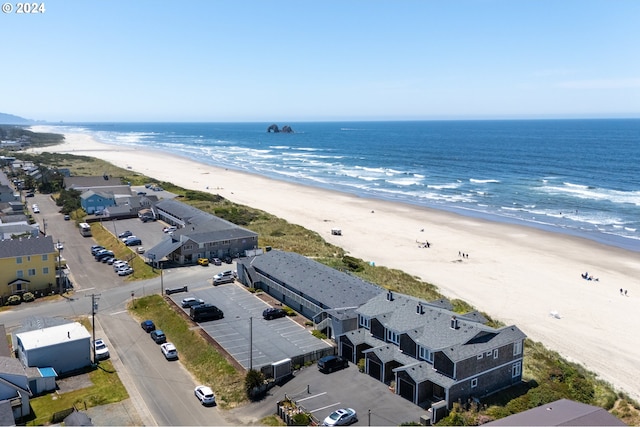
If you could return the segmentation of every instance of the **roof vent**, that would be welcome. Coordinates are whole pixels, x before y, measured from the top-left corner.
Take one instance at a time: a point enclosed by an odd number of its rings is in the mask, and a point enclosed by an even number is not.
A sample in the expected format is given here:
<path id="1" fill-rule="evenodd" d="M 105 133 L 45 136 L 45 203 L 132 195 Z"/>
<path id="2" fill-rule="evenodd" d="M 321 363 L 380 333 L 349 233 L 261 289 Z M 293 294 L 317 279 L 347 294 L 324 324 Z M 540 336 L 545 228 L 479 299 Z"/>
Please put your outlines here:
<path id="1" fill-rule="evenodd" d="M 458 318 L 457 320 L 456 316 L 452 316 L 450 325 L 451 329 L 458 329 Z"/>

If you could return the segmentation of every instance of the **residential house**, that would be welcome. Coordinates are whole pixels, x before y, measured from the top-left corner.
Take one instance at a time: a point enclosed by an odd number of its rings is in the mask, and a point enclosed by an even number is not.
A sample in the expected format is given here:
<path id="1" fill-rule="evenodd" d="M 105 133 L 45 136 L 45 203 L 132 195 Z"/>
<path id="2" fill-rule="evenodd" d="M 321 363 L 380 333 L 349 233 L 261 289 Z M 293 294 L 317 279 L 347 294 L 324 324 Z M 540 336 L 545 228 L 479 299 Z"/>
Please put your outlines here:
<path id="1" fill-rule="evenodd" d="M 339 353 L 355 363 L 364 358 L 365 373 L 394 387 L 396 393 L 420 406 L 435 410 L 440 407 L 452 408 L 453 403 L 486 396 L 521 382 L 524 341 L 527 336 L 514 325 L 496 329 L 485 325 L 486 319 L 476 311 L 461 315 L 453 312 L 449 303 L 444 300 L 428 302 L 409 296 L 388 291 L 375 297 L 357 309 L 359 329 L 348 332 L 338 337 Z"/>
<path id="2" fill-rule="evenodd" d="M 32 395 L 29 384 L 25 368 L 20 361 L 12 356 L 7 340 L 0 340 L 0 425 L 16 425 L 16 421 L 25 416 L 30 414 L 30 407 L 29 402 Z M 6 331 L 4 325 L 0 323 L 0 336 L 6 337 Z"/>
<path id="3" fill-rule="evenodd" d="M 26 221 L 8 222 L 0 221 L 0 240 L 13 239 L 17 237 L 28 238 L 38 238 L 40 231 L 38 224 L 30 224 Z"/>
<path id="4" fill-rule="evenodd" d="M 23 238 L 0 241 L 0 302 L 4 303 L 7 297 L 16 294 L 21 294 L 25 292 L 50 292 L 56 282 L 55 262 L 57 253 L 51 236 L 43 236 L 36 238 Z"/>
<path id="5" fill-rule="evenodd" d="M 16 194 L 15 190 L 9 186 L 7 185 L 0 185 L 0 203 L 3 202 L 11 202 L 20 201 L 20 199 L 19 194 Z"/>
<path id="6" fill-rule="evenodd" d="M 115 196 L 111 193 L 91 190 L 87 190 L 81 194 L 80 199 L 82 208 L 89 214 L 101 213 L 108 208 L 116 205 Z"/>
<path id="7" fill-rule="evenodd" d="M 226 256 L 236 257 L 257 247 L 258 235 L 254 232 L 175 200 L 161 200 L 156 204 L 154 209 L 159 217 L 170 223 L 180 227 L 157 245 L 147 250 L 144 256 L 152 262 L 158 262 L 164 259 L 181 264 L 195 263 L 198 258 L 210 258 L 217 257 L 222 258 Z"/>

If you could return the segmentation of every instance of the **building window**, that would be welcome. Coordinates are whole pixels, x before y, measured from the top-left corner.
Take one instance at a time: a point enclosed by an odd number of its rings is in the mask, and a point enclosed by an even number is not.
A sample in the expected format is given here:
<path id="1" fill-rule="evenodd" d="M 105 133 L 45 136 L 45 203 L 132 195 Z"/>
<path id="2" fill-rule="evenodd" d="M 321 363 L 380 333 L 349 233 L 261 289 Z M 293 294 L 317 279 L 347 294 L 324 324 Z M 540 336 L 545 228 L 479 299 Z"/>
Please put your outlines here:
<path id="1" fill-rule="evenodd" d="M 23 260 L 22 257 L 17 257 L 16 259 L 16 263 L 18 264 L 22 264 Z"/>
<path id="2" fill-rule="evenodd" d="M 359 316 L 359 325 L 367 329 L 370 329 L 370 318 L 360 315 Z"/>
<path id="3" fill-rule="evenodd" d="M 518 341 L 514 343 L 513 356 L 518 355 L 522 353 L 522 341 Z"/>
<path id="4" fill-rule="evenodd" d="M 498 358 L 498 349 L 494 349 L 493 352 L 493 358 L 496 359 Z"/>
<path id="5" fill-rule="evenodd" d="M 18 270 L 16 273 L 16 277 L 19 278 L 25 277 L 24 276 L 23 272 L 22 270 Z"/>
<path id="6" fill-rule="evenodd" d="M 43 254 L 42 257 L 42 261 L 47 261 L 48 259 L 48 254 Z"/>
<path id="7" fill-rule="evenodd" d="M 478 380 L 477 378 L 473 378 L 471 381 L 471 388 L 476 388 L 478 384 Z"/>
<path id="8" fill-rule="evenodd" d="M 387 330 L 387 341 L 397 344 L 399 344 L 399 334 L 394 331 L 390 330 Z"/>
<path id="9" fill-rule="evenodd" d="M 28 269 L 28 276 L 35 276 L 36 274 L 36 269 Z"/>
<path id="10" fill-rule="evenodd" d="M 490 357 L 492 354 L 492 350 L 490 350 L 486 352 L 486 357 Z"/>
<path id="11" fill-rule="evenodd" d="M 43 267 L 43 275 L 48 275 L 49 273 L 49 268 L 47 267 Z"/>
<path id="12" fill-rule="evenodd" d="M 427 348 L 420 346 L 419 349 L 419 358 L 428 362 L 433 363 L 433 352 L 431 351 Z"/>
<path id="13" fill-rule="evenodd" d="M 477 355 L 477 360 L 479 360 L 483 359 L 483 353 L 481 353 Z"/>
<path id="14" fill-rule="evenodd" d="M 520 376 L 521 374 L 521 362 L 517 362 L 519 363 L 514 363 L 512 366 L 512 378 L 515 378 Z"/>

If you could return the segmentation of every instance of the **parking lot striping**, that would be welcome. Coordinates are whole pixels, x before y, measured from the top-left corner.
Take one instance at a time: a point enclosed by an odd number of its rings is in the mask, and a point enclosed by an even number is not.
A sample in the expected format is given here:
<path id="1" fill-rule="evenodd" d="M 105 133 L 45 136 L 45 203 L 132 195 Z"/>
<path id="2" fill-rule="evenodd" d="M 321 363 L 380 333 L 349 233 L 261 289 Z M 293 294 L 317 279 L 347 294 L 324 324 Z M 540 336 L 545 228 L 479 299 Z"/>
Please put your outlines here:
<path id="1" fill-rule="evenodd" d="M 296 402 L 296 403 L 311 399 L 313 398 L 327 394 L 327 392 L 322 392 L 324 393 L 321 393 L 307 397 L 301 399 L 297 399 Z"/>
<path id="2" fill-rule="evenodd" d="M 113 316 L 114 315 L 123 314 L 121 313 L 126 313 L 129 311 L 125 310 L 120 310 L 122 311 L 119 311 L 111 313 L 109 314 Z"/>
<path id="3" fill-rule="evenodd" d="M 86 292 L 92 290 L 96 289 L 94 288 L 96 287 L 92 287 L 90 288 L 82 289 L 78 289 L 74 292 Z"/>
<path id="4" fill-rule="evenodd" d="M 311 413 L 319 411 L 333 407 L 337 406 L 341 404 L 341 402 L 336 402 L 336 403 L 319 408 L 313 410 L 309 410 L 310 414 Z"/>
<path id="5" fill-rule="evenodd" d="M 237 332 L 233 333 L 221 334 L 218 334 L 212 335 L 216 340 L 226 338 L 224 337 L 230 336 L 234 336 L 241 335 Z"/>

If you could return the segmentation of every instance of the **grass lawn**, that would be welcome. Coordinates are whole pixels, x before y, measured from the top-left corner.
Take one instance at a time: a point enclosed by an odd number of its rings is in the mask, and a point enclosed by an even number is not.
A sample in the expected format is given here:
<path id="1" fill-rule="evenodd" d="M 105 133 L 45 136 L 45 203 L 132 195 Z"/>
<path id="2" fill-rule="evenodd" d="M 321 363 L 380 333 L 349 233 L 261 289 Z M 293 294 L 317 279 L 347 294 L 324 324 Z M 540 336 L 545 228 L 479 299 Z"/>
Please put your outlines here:
<path id="1" fill-rule="evenodd" d="M 54 413 L 75 406 L 80 409 L 113 403 L 121 401 L 129 397 L 125 388 L 122 384 L 111 362 L 107 360 L 99 363 L 96 368 L 92 368 L 86 373 L 91 381 L 92 385 L 88 387 L 63 393 L 54 392 L 31 399 L 32 415 L 25 424 L 35 426 L 49 424 Z"/>

